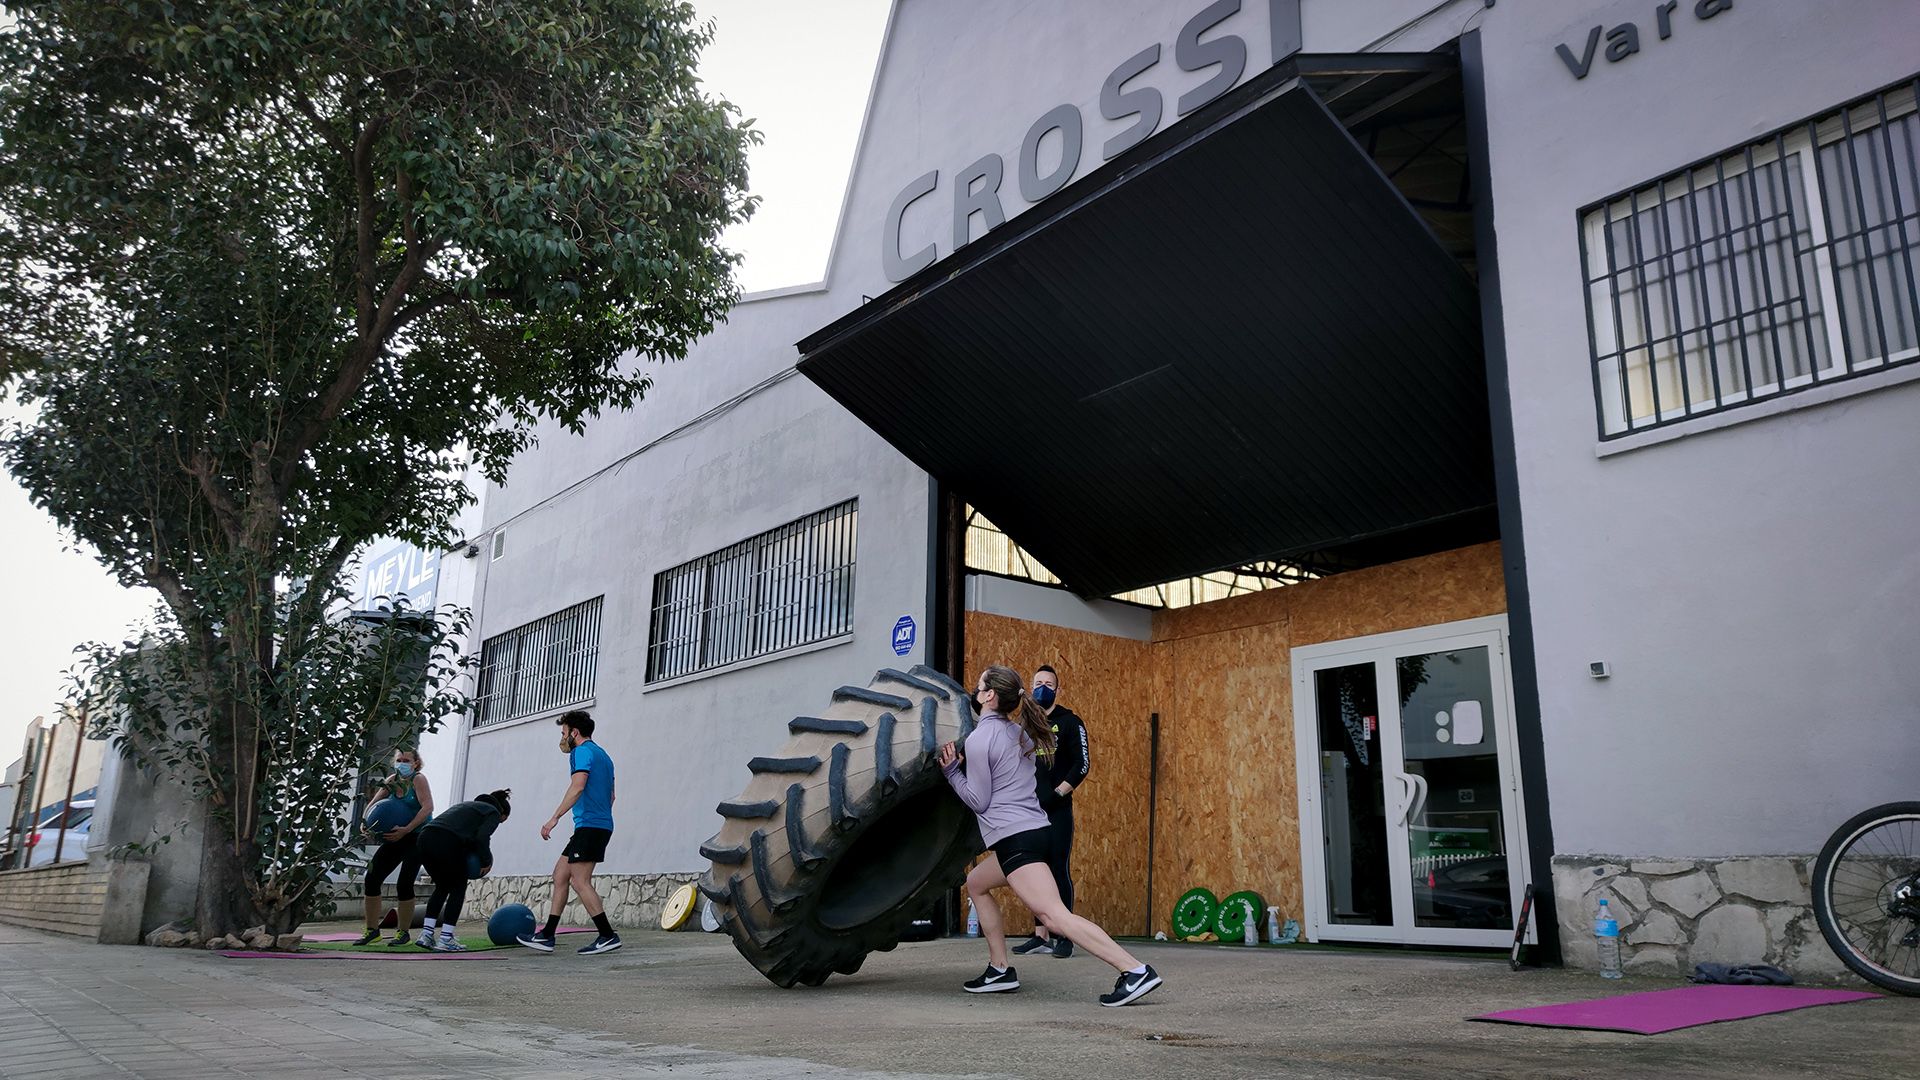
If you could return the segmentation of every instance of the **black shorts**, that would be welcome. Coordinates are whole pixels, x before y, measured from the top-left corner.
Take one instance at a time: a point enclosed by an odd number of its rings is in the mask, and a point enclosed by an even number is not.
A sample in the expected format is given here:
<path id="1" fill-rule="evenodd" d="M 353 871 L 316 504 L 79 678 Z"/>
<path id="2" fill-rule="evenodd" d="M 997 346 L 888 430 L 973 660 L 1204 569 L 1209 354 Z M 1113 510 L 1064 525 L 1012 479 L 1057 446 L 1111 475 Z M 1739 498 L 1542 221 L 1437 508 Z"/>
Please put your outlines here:
<path id="1" fill-rule="evenodd" d="M 1021 832 L 1002 838 L 993 845 L 991 849 L 997 858 L 1002 872 L 1008 875 L 1020 867 L 1031 864 L 1047 864 L 1050 847 L 1049 829 L 1039 828 Z"/>
<path id="2" fill-rule="evenodd" d="M 604 861 L 607 847 L 611 837 L 611 830 L 579 826 L 572 834 L 563 852 L 569 863 L 598 863 Z"/>

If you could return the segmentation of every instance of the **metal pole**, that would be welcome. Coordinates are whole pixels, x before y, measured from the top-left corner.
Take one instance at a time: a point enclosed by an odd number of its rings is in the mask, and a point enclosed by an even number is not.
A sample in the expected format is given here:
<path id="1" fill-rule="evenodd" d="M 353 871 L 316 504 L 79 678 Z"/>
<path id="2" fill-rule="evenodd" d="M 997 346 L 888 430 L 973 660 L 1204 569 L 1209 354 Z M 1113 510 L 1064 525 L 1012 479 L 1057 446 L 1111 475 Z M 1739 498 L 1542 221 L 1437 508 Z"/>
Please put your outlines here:
<path id="1" fill-rule="evenodd" d="M 71 805 L 74 787 L 76 781 L 78 763 L 84 741 L 87 711 L 83 702 L 77 720 L 76 735 L 66 791 L 61 813 L 58 819 L 61 826 L 56 842 L 54 862 L 60 862 L 63 852 L 65 835 L 70 827 Z M 70 716 L 69 720 L 76 719 Z"/>
<path id="2" fill-rule="evenodd" d="M 1146 923 L 1143 934 L 1150 936 L 1153 932 L 1152 914 L 1153 898 L 1153 877 L 1155 832 L 1157 809 L 1157 777 L 1158 753 L 1160 738 L 1160 719 L 1157 712 L 1150 715 L 1149 823 L 1147 842 L 1146 907 Z"/>
<path id="3" fill-rule="evenodd" d="M 48 767 L 50 760 L 52 745 L 52 730 L 43 730 L 42 735 L 44 742 L 40 756 L 40 765 L 37 771 L 37 793 L 29 808 L 28 835 L 28 842 L 23 850 L 22 867 L 30 865 L 31 854 L 38 841 L 38 815 L 44 799 Z M 35 720 L 44 720 L 42 716 Z"/>

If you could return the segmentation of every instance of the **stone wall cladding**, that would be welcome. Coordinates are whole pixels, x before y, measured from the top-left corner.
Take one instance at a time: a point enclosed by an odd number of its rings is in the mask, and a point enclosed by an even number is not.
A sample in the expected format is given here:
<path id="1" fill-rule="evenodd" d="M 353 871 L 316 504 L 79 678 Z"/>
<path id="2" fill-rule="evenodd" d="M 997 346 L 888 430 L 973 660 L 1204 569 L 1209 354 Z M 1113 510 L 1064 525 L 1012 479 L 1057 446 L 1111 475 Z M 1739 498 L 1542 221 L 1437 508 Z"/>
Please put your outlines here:
<path id="1" fill-rule="evenodd" d="M 1623 966 L 1627 973 L 1666 976 L 1689 974 L 1696 963 L 1769 963 L 1783 968 L 1802 981 L 1854 981 L 1822 938 L 1811 907 L 1810 881 L 1814 856 L 1763 856 L 1710 859 L 1641 858 L 1608 856 L 1556 856 L 1552 864 L 1563 961 L 1569 967 L 1590 970 L 1597 968 L 1592 922 L 1600 899 L 1606 898 L 1621 926 Z"/>
<path id="2" fill-rule="evenodd" d="M 615 928 L 657 928 L 665 901 L 680 884 L 697 882 L 699 872 L 651 874 L 595 874 L 593 883 Z M 543 920 L 551 903 L 551 877 L 543 876 L 488 877 L 469 882 L 461 923 L 481 923 L 500 907 L 514 903 L 526 904 Z M 337 915 L 350 918 L 357 914 L 361 888 L 358 882 L 336 883 Z M 589 926 L 592 922 L 576 899 L 570 901 L 561 920 L 564 926 Z M 422 907 L 431 891 L 430 879 L 423 873 L 415 889 Z M 390 881 L 382 893 L 390 904 L 394 899 L 394 887 Z"/>

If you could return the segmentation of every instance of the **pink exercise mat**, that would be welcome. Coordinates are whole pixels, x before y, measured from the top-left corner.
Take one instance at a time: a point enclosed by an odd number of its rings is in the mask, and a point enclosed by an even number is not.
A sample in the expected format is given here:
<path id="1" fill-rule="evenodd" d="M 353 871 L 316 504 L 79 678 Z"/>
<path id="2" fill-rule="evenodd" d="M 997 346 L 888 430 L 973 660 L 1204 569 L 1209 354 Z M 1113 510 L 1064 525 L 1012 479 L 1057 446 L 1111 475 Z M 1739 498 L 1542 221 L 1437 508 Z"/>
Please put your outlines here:
<path id="1" fill-rule="evenodd" d="M 315 942 L 336 942 L 357 941 L 365 931 L 345 931 L 320 934 L 304 935 L 304 940 Z M 591 933 L 597 932 L 593 927 L 560 927 L 558 934 Z M 382 931 L 382 941 L 391 936 L 391 931 Z"/>
<path id="2" fill-rule="evenodd" d="M 409 961 L 499 959 L 513 954 L 504 949 L 490 949 L 456 953 L 419 951 L 367 952 L 333 951 L 291 952 L 239 950 L 217 950 L 215 954 L 227 958 L 250 959 L 382 960 Z"/>
<path id="3" fill-rule="evenodd" d="M 1707 985 L 1634 993 L 1586 1001 L 1502 1011 L 1468 1018 L 1472 1020 L 1535 1026 L 1602 1030 L 1651 1035 L 1702 1025 L 1821 1006 L 1878 998 L 1877 993 L 1766 985 Z"/>

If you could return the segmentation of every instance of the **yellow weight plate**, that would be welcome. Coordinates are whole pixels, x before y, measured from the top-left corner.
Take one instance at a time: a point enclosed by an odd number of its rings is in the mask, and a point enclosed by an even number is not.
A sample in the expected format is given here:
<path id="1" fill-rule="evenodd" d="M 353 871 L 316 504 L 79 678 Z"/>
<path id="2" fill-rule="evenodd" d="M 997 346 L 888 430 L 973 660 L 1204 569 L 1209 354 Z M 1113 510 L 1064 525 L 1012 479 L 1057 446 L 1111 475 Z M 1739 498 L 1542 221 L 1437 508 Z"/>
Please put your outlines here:
<path id="1" fill-rule="evenodd" d="M 671 893 L 663 908 L 661 919 L 661 927 L 666 930 L 676 930 L 686 923 L 694 912 L 696 904 L 696 889 L 691 883 L 681 885 Z"/>

